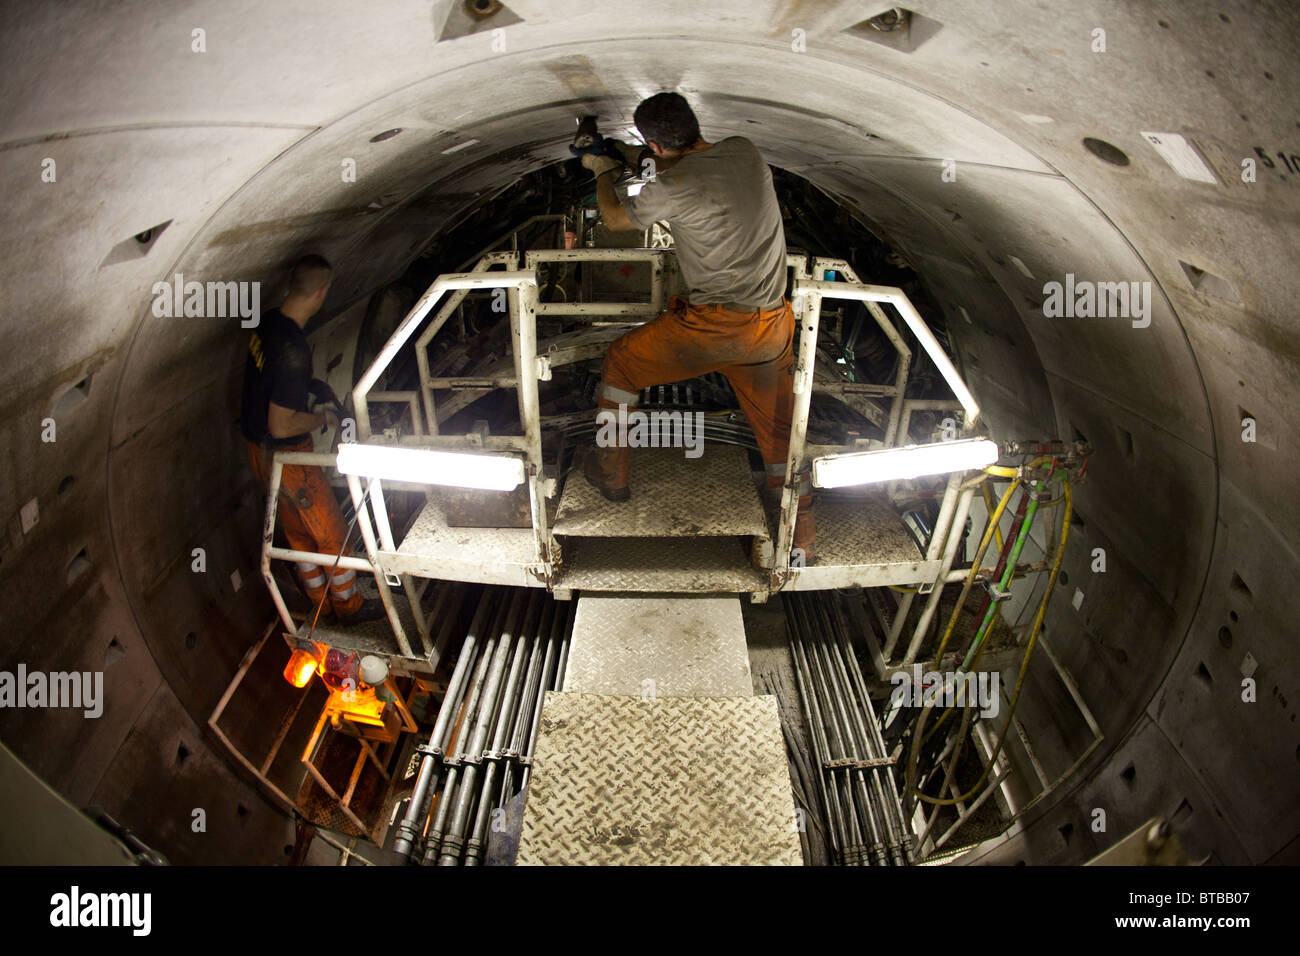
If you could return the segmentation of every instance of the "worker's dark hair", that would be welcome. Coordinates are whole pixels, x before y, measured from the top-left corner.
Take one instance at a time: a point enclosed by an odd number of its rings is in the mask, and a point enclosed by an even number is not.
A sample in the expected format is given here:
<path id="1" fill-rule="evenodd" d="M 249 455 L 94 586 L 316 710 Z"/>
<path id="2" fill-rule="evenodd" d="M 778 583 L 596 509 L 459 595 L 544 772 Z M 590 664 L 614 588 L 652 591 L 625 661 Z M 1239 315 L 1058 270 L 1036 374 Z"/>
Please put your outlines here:
<path id="1" fill-rule="evenodd" d="M 293 296 L 309 296 L 315 293 L 332 278 L 332 270 L 330 264 L 324 257 L 314 254 L 301 256 L 292 266 L 289 279 L 289 294 Z"/>
<path id="2" fill-rule="evenodd" d="M 646 142 L 653 142 L 666 151 L 680 151 L 692 145 L 700 139 L 701 133 L 697 119 L 686 99 L 676 92 L 663 92 L 641 101 L 634 113 L 634 122 Z"/>

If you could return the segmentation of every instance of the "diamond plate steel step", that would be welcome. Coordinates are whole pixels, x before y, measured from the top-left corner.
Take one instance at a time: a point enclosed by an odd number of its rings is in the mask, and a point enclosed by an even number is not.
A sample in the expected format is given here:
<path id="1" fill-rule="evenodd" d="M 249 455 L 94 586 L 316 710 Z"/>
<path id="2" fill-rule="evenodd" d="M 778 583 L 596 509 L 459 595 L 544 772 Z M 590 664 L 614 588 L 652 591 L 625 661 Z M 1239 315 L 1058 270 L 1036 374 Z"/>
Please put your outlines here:
<path id="1" fill-rule="evenodd" d="M 941 567 L 939 559 L 928 561 L 884 491 L 865 490 L 858 492 L 820 492 L 815 496 L 816 562 L 808 567 L 795 566 L 786 590 L 812 590 L 851 587 L 875 587 L 933 582 Z M 774 504 L 766 504 L 765 510 L 770 530 L 775 533 L 778 515 Z"/>
<path id="2" fill-rule="evenodd" d="M 630 450 L 630 500 L 618 503 L 608 501 L 582 476 L 580 453 L 577 467 L 567 476 L 553 531 L 558 536 L 605 537 L 686 537 L 743 536 L 768 537 L 767 524 L 753 479 L 746 450 L 736 445 L 705 443 L 700 458 L 690 459 L 682 448 L 634 448 Z"/>
<path id="3" fill-rule="evenodd" d="M 800 865 L 802 861 L 796 813 L 775 697 L 639 697 L 547 692 L 540 722 L 517 860 L 519 865 Z"/>
<path id="4" fill-rule="evenodd" d="M 591 538 L 567 539 L 564 548 L 564 568 L 555 581 L 555 587 L 576 591 L 603 591 L 721 593 L 735 594 L 760 591 L 766 587 L 766 576 L 751 566 L 746 538 L 718 537 L 714 538 Z"/>
<path id="5" fill-rule="evenodd" d="M 580 596 L 576 607 L 563 692 L 643 696 L 752 696 L 752 684 L 740 602 L 737 597 L 600 594 Z"/>
<path id="6" fill-rule="evenodd" d="M 426 503 L 395 552 L 380 551 L 384 568 L 425 577 L 517 586 L 536 586 L 536 581 L 528 570 L 537 561 L 534 533 L 531 528 L 452 527 L 448 524 L 443 503 L 434 498 Z"/>

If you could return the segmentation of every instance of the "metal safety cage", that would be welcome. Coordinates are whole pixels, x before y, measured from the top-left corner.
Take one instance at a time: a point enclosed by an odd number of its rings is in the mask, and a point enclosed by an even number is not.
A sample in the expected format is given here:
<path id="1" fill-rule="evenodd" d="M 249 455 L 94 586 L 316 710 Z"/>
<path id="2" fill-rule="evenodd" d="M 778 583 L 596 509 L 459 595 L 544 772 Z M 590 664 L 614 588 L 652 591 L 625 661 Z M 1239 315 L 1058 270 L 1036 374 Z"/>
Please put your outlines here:
<path id="1" fill-rule="evenodd" d="M 517 271 L 518 255 L 513 252 L 487 253 L 466 273 L 440 276 L 416 303 L 353 390 L 359 436 L 363 441 L 476 452 L 493 451 L 520 454 L 525 458 L 532 520 L 532 549 L 526 560 L 485 561 L 451 554 L 437 556 L 400 553 L 387 526 L 383 500 L 384 483 L 370 478 L 364 493 L 351 478 L 348 482 L 358 509 L 369 497 L 380 533 L 374 549 L 367 540 L 370 561 L 376 568 L 403 576 L 412 574 L 526 586 L 549 586 L 556 566 L 544 501 L 554 493 L 554 481 L 543 476 L 537 382 L 551 379 L 551 367 L 597 356 L 606 343 L 553 343 L 546 355 L 538 355 L 536 316 L 569 316 L 593 324 L 631 325 L 660 313 L 665 305 L 666 249 L 552 250 L 528 252 L 525 270 Z M 428 345 L 472 290 L 505 290 L 509 313 L 514 375 L 490 377 L 434 377 L 430 372 Z M 652 284 L 648 303 L 538 303 L 537 265 L 567 261 L 649 262 Z M 517 390 L 523 436 L 441 433 L 435 389 L 486 393 L 499 387 Z M 418 330 L 415 349 L 420 378 L 421 422 L 412 404 L 415 436 L 382 439 L 372 433 L 368 404 L 373 399 L 410 402 L 410 392 L 371 392 L 393 359 Z M 489 271 L 500 265 L 506 271 Z"/>
<path id="2" fill-rule="evenodd" d="M 328 453 L 279 451 L 273 457 L 261 553 L 261 573 L 288 634 L 296 634 L 298 626 L 289 612 L 271 569 L 271 559 L 353 570 L 374 575 L 400 655 L 410 660 L 431 660 L 433 649 L 429 634 L 429 624 L 419 607 L 425 581 L 418 588 L 408 576 L 402 576 L 400 583 L 405 590 L 423 655 L 415 653 L 394 601 L 387 576 L 382 565 L 376 561 L 377 543 L 375 532 L 361 498 L 359 481 L 353 476 L 347 477 L 357 511 L 357 519 L 367 551 L 367 558 L 311 552 L 275 547 L 274 534 L 283 469 L 287 465 L 336 466 L 336 456 Z M 376 513 L 383 516 L 381 531 L 386 544 L 393 538 L 386 511 L 381 508 Z M 398 671 L 405 670 L 399 662 Z"/>
<path id="3" fill-rule="evenodd" d="M 564 333 L 538 348 L 537 316 L 570 318 L 587 325 L 631 326 L 660 314 L 666 305 L 671 248 L 630 248 L 626 249 L 552 249 L 528 251 L 521 270 L 517 252 L 492 252 L 481 257 L 469 272 L 439 276 L 421 296 L 353 390 L 359 438 L 368 443 L 520 455 L 525 461 L 531 516 L 531 535 L 524 529 L 504 529 L 496 536 L 509 541 L 486 556 L 448 546 L 449 536 L 419 554 L 415 548 L 398 549 L 388 525 L 383 481 L 347 479 L 358 512 L 368 500 L 375 516 L 360 523 L 369 563 L 398 633 L 402 624 L 392 607 L 389 585 L 404 587 L 411 600 L 415 629 L 427 640 L 410 576 L 552 588 L 559 560 L 548 524 L 544 500 L 555 493 L 555 479 L 543 476 L 538 381 L 549 380 L 554 367 L 600 356 L 617 329 Z M 913 353 L 883 306 L 893 307 L 949 384 L 970 428 L 979 414 L 978 405 L 940 344 L 901 289 L 863 284 L 844 260 L 790 255 L 786 261 L 793 272 L 791 302 L 800 330 L 793 386 L 795 397 L 787 471 L 769 590 L 914 583 L 926 595 L 949 576 L 958 540 L 950 531 L 963 526 L 972 494 L 959 490 L 960 476 L 950 478 L 925 558 L 905 562 L 905 566 L 791 567 L 790 550 L 797 508 L 798 476 L 810 457 L 806 439 L 812 391 L 837 392 L 844 383 L 817 382 L 815 372 L 821 301 L 828 298 L 862 301 L 900 357 L 892 385 L 853 385 L 865 394 L 891 400 L 882 445 L 886 448 L 906 439 L 910 412 L 935 403 L 904 399 Z M 513 374 L 487 378 L 431 376 L 427 347 L 473 290 L 504 290 L 510 319 Z M 539 302 L 538 266 L 549 262 L 648 262 L 651 288 L 645 302 Z M 523 435 L 441 434 L 436 389 L 486 393 L 497 388 L 516 388 Z M 388 366 L 413 338 L 420 378 L 419 393 L 382 391 L 375 388 Z M 369 412 L 370 401 L 401 402 L 410 408 L 414 435 L 373 436 Z M 931 597 L 927 618 L 937 609 L 937 597 Z"/>
<path id="4" fill-rule="evenodd" d="M 490 253 L 478 261 L 471 272 L 439 276 L 425 291 L 352 390 L 359 438 L 366 443 L 385 444 L 372 434 L 368 403 L 371 391 L 385 370 L 447 293 L 451 293 L 415 345 L 426 418 L 426 432 L 400 440 L 397 444 L 474 452 L 497 451 L 522 455 L 525 462 L 533 529 L 533 550 L 526 570 L 535 580 L 500 582 L 546 586 L 552 565 L 544 500 L 550 488 L 543 477 L 537 381 L 550 378 L 549 364 L 536 355 L 536 311 L 538 288 L 534 272 L 515 271 L 516 253 Z M 505 290 L 510 318 L 514 374 L 495 381 L 470 383 L 485 388 L 515 387 L 523 435 L 440 435 L 433 389 L 465 385 L 461 380 L 433 378 L 429 373 L 427 345 L 472 289 Z M 366 539 L 371 564 L 397 575 L 405 587 L 413 568 L 404 568 L 387 521 L 382 482 L 371 477 L 363 495 L 359 479 L 349 475 L 349 487 L 359 512 L 368 496 L 373 508 L 382 540 Z M 449 566 L 447 577 L 473 580 L 477 577 Z M 505 272 L 488 272 L 494 264 L 506 266 Z"/>
<path id="5" fill-rule="evenodd" d="M 794 379 L 794 401 L 791 436 L 772 579 L 773 588 L 807 589 L 872 584 L 832 567 L 791 566 L 791 546 L 797 514 L 799 474 L 807 464 L 806 436 L 812 396 L 822 299 L 861 300 L 899 354 L 899 369 L 893 386 L 875 386 L 872 393 L 892 399 L 883 447 L 891 447 L 906 438 L 905 421 L 911 416 L 905 394 L 912 353 L 881 306 L 892 305 L 937 367 L 965 413 L 965 427 L 970 430 L 978 418 L 980 408 L 947 354 L 901 288 L 863 284 L 847 261 L 829 258 L 813 258 L 811 274 L 805 258 L 791 255 L 787 262 L 794 270 L 791 299 L 799 332 Z M 964 527 L 974 489 L 960 490 L 962 474 L 949 476 L 937 523 L 924 560 L 914 571 L 919 591 L 931 595 L 925 611 L 926 626 L 938 607 L 939 583 L 947 579 L 961 535 L 952 531 Z M 827 277 L 839 272 L 846 281 L 830 281 Z M 905 616 L 899 614 L 898 627 Z"/>

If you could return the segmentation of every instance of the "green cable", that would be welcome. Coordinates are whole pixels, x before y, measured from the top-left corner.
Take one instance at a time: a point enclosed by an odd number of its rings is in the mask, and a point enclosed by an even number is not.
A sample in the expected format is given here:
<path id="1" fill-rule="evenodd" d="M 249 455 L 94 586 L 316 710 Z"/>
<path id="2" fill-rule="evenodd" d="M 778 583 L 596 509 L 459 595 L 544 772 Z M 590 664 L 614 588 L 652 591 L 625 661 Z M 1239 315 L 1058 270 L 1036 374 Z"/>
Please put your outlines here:
<path id="1" fill-rule="evenodd" d="M 1015 567 L 1032 525 L 1038 506 L 1037 497 L 1052 479 L 1054 471 L 1045 478 L 1036 480 L 1025 515 L 1002 576 L 996 588 L 1000 592 L 1005 592 L 1014 575 Z M 971 665 L 972 660 L 983 641 L 997 613 L 999 601 L 990 598 L 989 605 L 958 672 L 965 672 Z"/>
<path id="2" fill-rule="evenodd" d="M 1035 496 L 1052 479 L 1050 474 L 1046 479 L 1039 480 L 1033 489 L 1025 491 L 1031 496 L 1001 579 L 998 583 L 999 589 L 1005 591 L 1014 575 L 1015 566 L 1026 541 L 1039 505 Z M 968 652 L 956 672 L 965 674 L 981 654 L 984 640 L 997 614 L 997 602 L 991 598 L 985 614 L 974 634 Z M 923 744 L 933 737 L 944 724 L 954 708 L 948 707 L 922 740 Z"/>

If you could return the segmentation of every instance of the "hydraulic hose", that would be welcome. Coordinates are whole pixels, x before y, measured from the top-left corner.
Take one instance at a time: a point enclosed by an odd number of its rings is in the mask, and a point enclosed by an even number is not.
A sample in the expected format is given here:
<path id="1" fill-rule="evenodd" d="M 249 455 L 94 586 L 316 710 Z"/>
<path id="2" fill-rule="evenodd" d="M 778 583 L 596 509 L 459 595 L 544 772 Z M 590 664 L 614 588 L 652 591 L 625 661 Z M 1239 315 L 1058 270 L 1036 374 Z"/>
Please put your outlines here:
<path id="1" fill-rule="evenodd" d="M 928 804 L 940 806 L 952 806 L 970 799 L 979 793 L 996 763 L 1011 725 L 1027 673 L 1029 664 L 1062 563 L 1069 530 L 1069 520 L 1072 506 L 1070 480 L 1064 480 L 1062 530 L 1046 589 L 1039 604 L 1006 718 L 994 748 L 980 777 L 968 792 L 948 799 L 930 797 L 918 792 L 916 796 Z"/>

